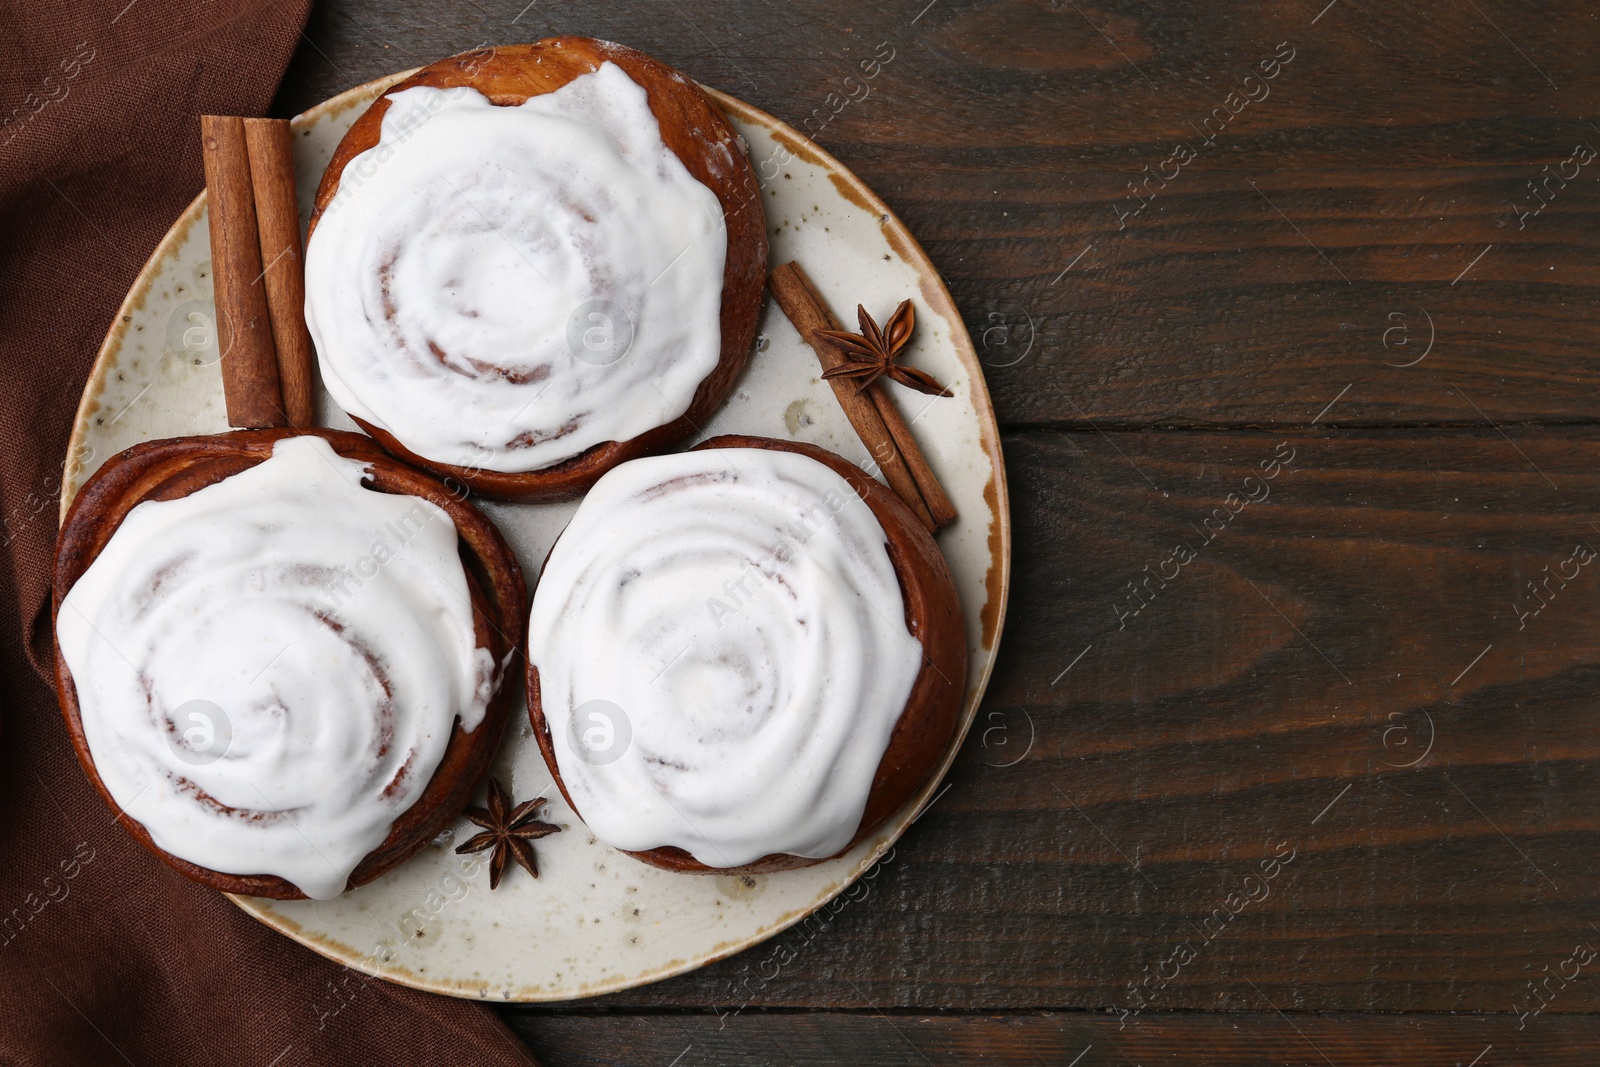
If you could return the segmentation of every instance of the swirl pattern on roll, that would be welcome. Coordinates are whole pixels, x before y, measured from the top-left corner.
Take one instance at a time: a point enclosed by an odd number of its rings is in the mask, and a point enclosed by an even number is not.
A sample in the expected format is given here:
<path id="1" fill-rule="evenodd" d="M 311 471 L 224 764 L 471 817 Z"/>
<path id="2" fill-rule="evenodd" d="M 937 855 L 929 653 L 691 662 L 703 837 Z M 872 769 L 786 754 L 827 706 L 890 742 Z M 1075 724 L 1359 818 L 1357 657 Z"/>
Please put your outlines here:
<path id="1" fill-rule="evenodd" d="M 906 627 L 904 601 L 880 522 L 842 476 L 807 455 L 754 448 L 727 448 L 636 460 L 611 470 L 595 485 L 552 550 L 533 597 L 529 653 L 562 782 L 585 823 L 602 841 L 629 852 L 675 845 L 708 867 L 733 868 L 776 852 L 821 859 L 845 848 L 860 825 L 875 774 L 922 665 L 922 647 Z"/>
<path id="2" fill-rule="evenodd" d="M 137 504 L 61 602 L 56 636 L 77 693 L 82 727 L 97 773 L 113 800 L 166 852 L 214 872 L 278 875 L 314 899 L 338 895 L 358 862 L 383 842 L 396 819 L 423 794 L 458 722 L 470 733 L 482 723 L 499 678 L 491 654 L 478 644 L 470 589 L 450 515 L 429 501 L 363 488 L 364 465 L 337 455 L 323 438 L 306 436 L 278 441 L 269 459 L 186 496 Z"/>
<path id="3" fill-rule="evenodd" d="M 497 106 L 472 88 L 412 87 L 389 96 L 378 145 L 351 159 L 308 244 L 306 313 L 327 388 L 343 410 L 392 434 L 405 448 L 429 461 L 490 471 L 527 472 L 554 466 L 604 442 L 628 440 L 680 417 L 721 356 L 720 309 L 727 239 L 719 199 L 666 147 L 644 90 L 610 62 L 558 89 L 515 106 Z"/>

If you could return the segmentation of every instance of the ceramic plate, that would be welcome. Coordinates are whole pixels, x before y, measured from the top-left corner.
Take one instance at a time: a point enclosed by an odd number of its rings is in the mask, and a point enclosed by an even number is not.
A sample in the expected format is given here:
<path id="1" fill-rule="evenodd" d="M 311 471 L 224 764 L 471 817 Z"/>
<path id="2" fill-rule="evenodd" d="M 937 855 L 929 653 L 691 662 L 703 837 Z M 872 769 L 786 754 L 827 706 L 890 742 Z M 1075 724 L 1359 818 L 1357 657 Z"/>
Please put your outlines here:
<path id="1" fill-rule="evenodd" d="M 845 889 L 883 854 L 934 794 L 973 718 L 993 664 L 1007 596 L 1010 544 L 1006 489 L 994 413 L 971 341 L 938 273 L 900 222 L 860 180 L 793 129 L 736 99 L 713 93 L 746 141 L 763 186 L 774 264 L 798 259 L 846 322 L 859 301 L 881 318 L 908 295 L 917 301 L 917 329 L 909 360 L 953 389 L 955 399 L 930 398 L 893 385 L 891 389 L 961 516 L 938 536 L 961 594 L 971 654 L 961 729 L 934 780 L 877 834 L 840 858 L 799 870 L 753 877 L 672 874 L 648 866 L 597 841 L 564 803 L 541 758 L 525 713 L 510 723 L 493 771 L 518 799 L 549 796 L 548 818 L 566 830 L 536 843 L 541 876 L 537 881 L 514 867 L 492 895 L 481 857 L 455 855 L 452 847 L 475 831 L 465 820 L 394 872 L 335 900 L 283 902 L 238 896 L 235 903 L 263 922 L 330 958 L 382 979 L 450 995 L 509 1001 L 550 1001 L 597 995 L 663 979 L 733 954 L 798 922 Z M 98 355 L 79 409 L 63 484 L 62 514 L 85 479 L 108 457 L 143 440 L 227 431 L 213 321 L 206 203 L 204 193 L 179 218 L 135 281 Z M 844 417 L 810 350 L 769 299 L 751 360 L 732 397 L 706 428 L 706 435 L 746 433 L 813 442 L 868 465 L 867 452 Z M 402 73 L 348 91 L 294 119 L 299 199 L 306 217 L 321 173 L 348 125 Z M 484 505 L 517 550 L 530 581 L 576 505 Z M 322 395 L 318 415 L 324 425 L 354 428 Z M 318 1011 L 330 1015 L 344 1005 L 336 990 Z"/>

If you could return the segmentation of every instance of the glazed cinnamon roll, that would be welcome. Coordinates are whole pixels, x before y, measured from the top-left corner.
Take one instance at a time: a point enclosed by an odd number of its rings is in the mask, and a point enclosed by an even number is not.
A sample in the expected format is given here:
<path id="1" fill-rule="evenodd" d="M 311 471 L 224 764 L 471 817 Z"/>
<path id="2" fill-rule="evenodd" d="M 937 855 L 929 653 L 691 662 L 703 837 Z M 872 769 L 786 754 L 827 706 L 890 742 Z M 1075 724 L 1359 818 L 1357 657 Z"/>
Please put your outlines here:
<path id="1" fill-rule="evenodd" d="M 653 865 L 683 871 L 766 871 L 806 865 L 838 854 L 865 838 L 908 801 L 939 764 L 953 737 L 966 680 L 966 646 L 956 589 L 935 541 L 895 495 L 844 459 L 808 444 L 723 436 L 683 454 L 640 459 L 615 468 L 596 483 L 549 554 L 532 600 L 528 665 L 530 715 L 547 763 L 568 801 L 598 838 Z"/>
<path id="2" fill-rule="evenodd" d="M 60 537 L 54 578 L 57 678 L 61 706 L 79 759 L 124 826 L 182 874 L 225 891 L 280 898 L 327 898 L 371 880 L 411 855 L 460 814 L 496 749 L 512 694 L 527 595 L 514 555 L 489 521 L 436 480 L 389 458 L 368 439 L 348 432 L 268 430 L 165 440 L 133 447 L 110 460 L 77 495 Z"/>
<path id="3" fill-rule="evenodd" d="M 336 403 L 394 453 L 498 498 L 535 499 L 572 495 L 625 459 L 658 451 L 691 433 L 724 399 L 750 350 L 759 313 L 768 244 L 759 193 L 741 141 L 705 94 L 678 72 L 632 49 L 580 37 L 466 53 L 427 67 L 390 90 L 352 126 L 328 166 L 316 199 L 306 257 L 306 312 L 325 384 Z"/>

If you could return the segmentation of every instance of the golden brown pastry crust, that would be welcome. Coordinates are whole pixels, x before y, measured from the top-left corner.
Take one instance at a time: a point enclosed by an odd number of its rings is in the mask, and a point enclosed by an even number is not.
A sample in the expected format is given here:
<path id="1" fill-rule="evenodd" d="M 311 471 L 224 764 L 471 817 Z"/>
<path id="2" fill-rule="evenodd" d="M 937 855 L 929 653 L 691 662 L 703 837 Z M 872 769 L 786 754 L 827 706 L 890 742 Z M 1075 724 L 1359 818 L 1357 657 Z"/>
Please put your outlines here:
<path id="1" fill-rule="evenodd" d="M 616 44 L 583 37 L 563 37 L 464 53 L 429 65 L 390 89 L 357 120 L 335 150 L 317 191 L 308 244 L 349 160 L 378 143 L 389 94 L 415 87 L 472 87 L 498 106 L 515 106 L 612 62 L 645 90 L 665 142 L 694 177 L 719 197 L 726 223 L 727 249 L 721 304 L 721 355 L 717 365 L 698 387 L 688 409 L 678 419 L 626 441 L 604 443 L 556 466 L 528 472 L 500 472 L 458 467 L 427 460 L 407 450 L 391 433 L 355 420 L 393 454 L 492 498 L 531 501 L 576 497 L 607 470 L 626 460 L 657 453 L 696 432 L 728 395 L 751 350 L 760 314 L 769 246 L 759 187 L 740 138 L 708 96 L 683 74 L 641 52 Z"/>
<path id="2" fill-rule="evenodd" d="M 467 734 L 457 722 L 439 765 L 419 800 L 396 820 L 386 840 L 364 858 L 350 876 L 350 888 L 370 881 L 404 861 L 454 822 L 473 795 L 496 750 L 515 696 L 527 615 L 527 592 L 518 562 L 499 532 L 483 514 L 434 478 L 392 459 L 367 437 L 342 431 L 270 429 L 160 440 L 135 446 L 110 459 L 77 494 L 59 536 L 53 579 L 53 628 L 65 595 L 97 557 L 130 510 L 141 501 L 180 498 L 266 460 L 278 440 L 299 434 L 320 435 L 341 455 L 369 465 L 371 487 L 384 492 L 422 497 L 444 509 L 454 522 L 474 608 L 478 644 L 504 665 L 501 683 L 478 729 Z M 75 686 L 56 643 L 56 688 L 70 739 L 84 770 L 127 831 L 172 867 L 192 880 L 228 892 L 282 899 L 303 899 L 303 892 L 278 876 L 227 874 L 198 866 L 157 848 L 146 830 L 118 807 L 99 777 L 85 738 Z"/>
<path id="3" fill-rule="evenodd" d="M 932 536 L 897 495 L 844 458 L 812 444 L 727 434 L 706 441 L 695 448 L 761 448 L 798 453 L 821 462 L 846 479 L 870 507 L 887 534 L 887 548 L 901 585 L 907 628 L 923 645 L 924 662 L 876 772 L 859 829 L 841 854 L 867 838 L 915 795 L 941 762 L 955 734 L 966 686 L 967 644 L 959 597 L 945 560 Z M 824 861 L 782 853 L 770 854 L 748 864 L 730 868 L 712 868 L 697 861 L 687 851 L 671 846 L 628 854 L 654 866 L 680 872 L 726 874 L 764 873 L 812 865 Z M 539 674 L 530 657 L 527 663 L 529 716 L 546 763 L 569 806 L 582 815 L 564 785 L 541 704 Z"/>

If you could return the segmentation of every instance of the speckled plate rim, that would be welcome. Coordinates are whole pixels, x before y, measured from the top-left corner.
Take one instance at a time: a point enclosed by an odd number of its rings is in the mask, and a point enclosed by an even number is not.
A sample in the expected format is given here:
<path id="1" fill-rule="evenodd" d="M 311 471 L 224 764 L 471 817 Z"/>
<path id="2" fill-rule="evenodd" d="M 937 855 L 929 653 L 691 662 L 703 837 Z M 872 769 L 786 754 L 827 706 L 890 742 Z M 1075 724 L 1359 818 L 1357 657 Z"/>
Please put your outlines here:
<path id="1" fill-rule="evenodd" d="M 918 272 L 922 298 L 950 327 L 952 345 L 967 375 L 980 430 L 980 444 L 990 464 L 993 517 L 989 534 L 991 568 L 986 585 L 988 598 L 980 613 L 988 658 L 969 688 L 957 733 L 927 784 L 877 835 L 877 842 L 832 890 L 742 939 L 718 944 L 704 954 L 649 971 L 551 996 L 513 998 L 511 1002 L 559 1002 L 616 992 L 658 982 L 733 956 L 778 934 L 826 906 L 882 858 L 929 804 L 965 741 L 993 670 L 1009 600 L 1012 547 L 1008 489 L 997 421 L 979 357 L 944 280 L 913 235 L 884 202 L 859 177 L 804 135 L 766 112 L 715 89 L 702 86 L 723 110 L 743 122 L 766 127 L 777 142 L 802 160 L 825 169 L 841 196 L 879 216 L 881 228 L 891 247 Z M 64 522 L 80 479 L 88 421 L 121 349 L 129 319 L 148 297 L 164 260 L 174 254 L 207 203 L 204 190 L 185 209 L 152 252 L 122 302 L 95 359 L 77 409 L 63 473 L 59 522 Z M 228 894 L 232 901 L 258 921 L 327 958 L 397 984 L 454 997 L 483 1000 L 476 987 L 412 973 L 364 968 L 361 954 L 327 942 L 284 917 L 263 909 L 253 898 Z M 292 118 L 294 130 L 367 103 L 420 68 L 415 68 L 357 85 Z"/>

